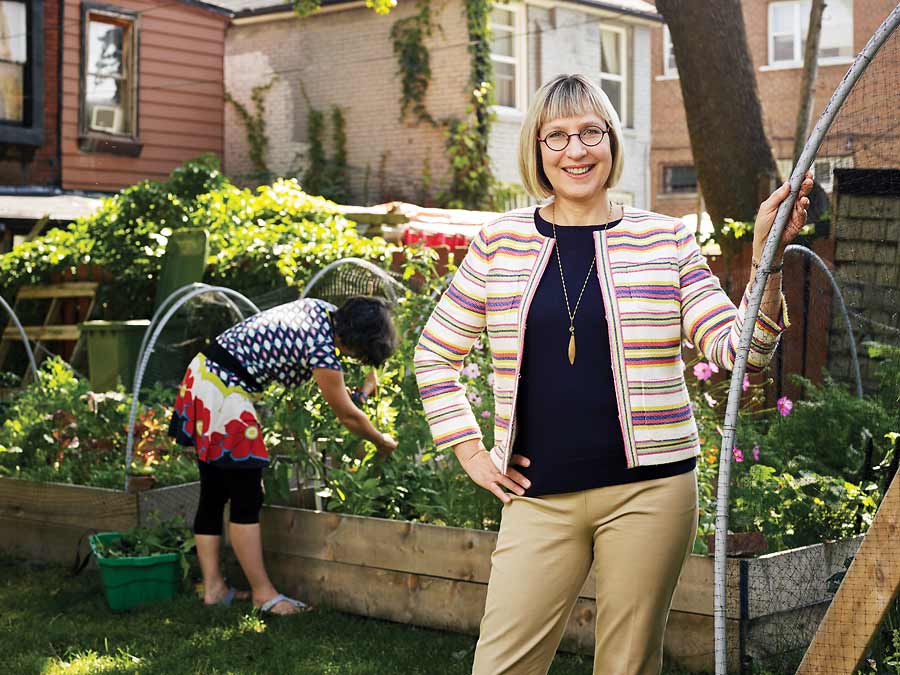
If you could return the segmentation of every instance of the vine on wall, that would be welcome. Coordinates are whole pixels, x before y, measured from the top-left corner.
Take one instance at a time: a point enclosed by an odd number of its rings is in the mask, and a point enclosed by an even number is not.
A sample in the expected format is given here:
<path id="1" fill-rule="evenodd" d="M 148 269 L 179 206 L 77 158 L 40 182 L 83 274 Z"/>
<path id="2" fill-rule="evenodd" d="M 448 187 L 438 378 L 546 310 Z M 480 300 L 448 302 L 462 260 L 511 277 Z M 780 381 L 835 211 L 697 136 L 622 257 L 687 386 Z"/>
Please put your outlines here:
<path id="1" fill-rule="evenodd" d="M 434 27 L 430 0 L 417 0 L 416 5 L 418 12 L 412 16 L 400 19 L 393 25 L 390 35 L 393 42 L 393 50 L 398 62 L 398 74 L 402 79 L 401 112 L 400 116 L 401 122 L 410 110 L 417 120 L 434 124 L 434 120 L 427 110 L 424 102 L 431 79 L 430 56 L 424 40 L 432 35 Z"/>
<path id="2" fill-rule="evenodd" d="M 255 111 L 251 114 L 247 108 L 229 93 L 225 91 L 225 101 L 234 106 L 246 130 L 250 158 L 256 171 L 260 174 L 266 175 L 270 174 L 266 161 L 268 149 L 268 139 L 266 135 L 265 104 L 265 96 L 277 79 L 277 75 L 273 75 L 268 83 L 254 87 L 251 91 L 250 99 Z"/>
<path id="3" fill-rule="evenodd" d="M 308 109 L 307 135 L 309 147 L 307 158 L 307 166 L 300 181 L 304 191 L 310 194 L 320 195 L 340 203 L 348 203 L 350 199 L 349 175 L 347 159 L 345 121 L 342 110 L 337 106 L 332 106 L 331 117 L 333 156 L 329 159 L 326 154 L 323 139 L 326 133 L 325 114 L 311 106 L 307 97 Z"/>
<path id="4" fill-rule="evenodd" d="M 298 16 L 305 17 L 313 13 L 321 7 L 321 0 L 292 0 L 293 9 Z M 366 0 L 366 6 L 373 10 L 380 15 L 387 15 L 396 5 L 398 0 Z"/>
<path id="5" fill-rule="evenodd" d="M 446 146 L 451 165 L 451 183 L 441 197 L 441 203 L 450 208 L 483 209 L 492 208 L 492 194 L 496 182 L 490 163 L 488 152 L 488 142 L 494 117 L 491 107 L 493 100 L 493 71 L 490 55 L 490 44 L 489 17 L 493 0 L 465 0 L 465 9 L 469 39 L 468 48 L 471 59 L 469 85 L 471 93 L 466 118 L 459 120 L 451 120 L 449 124 Z"/>

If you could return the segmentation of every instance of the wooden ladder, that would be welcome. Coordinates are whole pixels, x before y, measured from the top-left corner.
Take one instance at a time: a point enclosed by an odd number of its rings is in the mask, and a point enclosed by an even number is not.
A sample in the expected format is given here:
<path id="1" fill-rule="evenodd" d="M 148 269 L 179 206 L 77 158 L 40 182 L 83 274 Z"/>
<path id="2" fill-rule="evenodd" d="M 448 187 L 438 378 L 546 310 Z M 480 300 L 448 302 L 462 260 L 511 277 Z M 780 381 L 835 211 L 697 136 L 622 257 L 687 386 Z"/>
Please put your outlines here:
<path id="1" fill-rule="evenodd" d="M 98 282 L 77 281 L 45 285 L 23 287 L 18 290 L 13 308 L 16 313 L 23 302 L 51 300 L 42 324 L 24 326 L 25 332 L 29 339 L 33 341 L 35 352 L 42 341 L 57 341 L 74 342 L 75 346 L 70 361 L 79 353 L 82 344 L 80 329 L 77 322 L 73 324 L 60 323 L 60 314 L 64 300 L 83 299 L 90 299 L 87 310 L 78 320 L 79 322 L 89 318 L 94 307 Z M 3 369 L 12 342 L 21 342 L 21 336 L 16 326 L 10 322 L 3 332 L 0 344 L 0 370 Z"/>

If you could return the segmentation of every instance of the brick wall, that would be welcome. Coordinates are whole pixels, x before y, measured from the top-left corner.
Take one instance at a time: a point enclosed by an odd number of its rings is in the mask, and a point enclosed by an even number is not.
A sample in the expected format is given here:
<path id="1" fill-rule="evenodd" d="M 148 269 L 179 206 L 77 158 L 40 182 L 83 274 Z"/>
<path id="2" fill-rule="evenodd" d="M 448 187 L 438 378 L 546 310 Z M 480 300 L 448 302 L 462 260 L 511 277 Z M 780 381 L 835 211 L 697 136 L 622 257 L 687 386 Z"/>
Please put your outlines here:
<path id="1" fill-rule="evenodd" d="M 663 194 L 663 167 L 667 165 L 693 164 L 679 80 L 663 77 L 663 31 L 661 26 L 653 35 L 653 118 L 652 123 L 653 145 L 651 156 L 653 191 L 653 210 L 677 216 L 695 211 L 697 196 Z M 792 153 L 802 71 L 800 67 L 772 69 L 768 67 L 768 47 L 767 26 L 769 1 L 742 0 L 742 7 L 746 33 L 763 110 L 764 126 L 776 159 L 789 158 Z M 894 0 L 853 0 L 854 53 L 860 51 L 873 32 L 895 6 Z M 849 66 L 849 62 L 835 65 L 820 65 L 818 69 L 812 119 L 816 120 Z"/>
<path id="2" fill-rule="evenodd" d="M 301 175 L 306 163 L 308 108 L 301 92 L 302 84 L 313 106 L 329 115 L 333 105 L 344 110 L 353 202 L 372 203 L 393 199 L 429 201 L 421 195 L 423 167 L 428 161 L 432 177 L 432 195 L 445 184 L 448 172 L 444 127 L 399 120 L 401 84 L 389 34 L 394 22 L 415 12 L 413 3 L 402 3 L 387 16 L 379 16 L 366 7 L 323 12 L 301 20 L 294 16 L 232 26 L 227 35 L 225 60 L 226 90 L 248 107 L 252 87 L 267 82 L 274 73 L 278 79 L 266 97 L 269 170 L 280 175 Z M 433 73 L 425 106 L 436 119 L 464 116 L 467 103 L 466 87 L 470 61 L 466 47 L 467 33 L 461 0 L 433 2 L 434 22 L 441 27 L 427 43 Z M 245 131 L 232 106 L 226 106 L 225 171 L 239 182 L 253 172 Z M 330 122 L 324 139 L 327 155 L 332 155 Z"/>
<path id="3" fill-rule="evenodd" d="M 862 342 L 871 340 L 900 345 L 900 196 L 867 196 L 838 194 L 835 224 L 836 240 L 835 259 L 836 277 L 841 287 L 848 310 L 865 318 L 850 316 L 856 339 L 864 385 L 868 392 L 876 388 L 875 372 L 878 366 L 866 357 Z M 847 382 L 853 381 L 847 334 L 838 307 L 834 306 L 829 334 L 829 351 L 828 368 L 833 375 Z"/>

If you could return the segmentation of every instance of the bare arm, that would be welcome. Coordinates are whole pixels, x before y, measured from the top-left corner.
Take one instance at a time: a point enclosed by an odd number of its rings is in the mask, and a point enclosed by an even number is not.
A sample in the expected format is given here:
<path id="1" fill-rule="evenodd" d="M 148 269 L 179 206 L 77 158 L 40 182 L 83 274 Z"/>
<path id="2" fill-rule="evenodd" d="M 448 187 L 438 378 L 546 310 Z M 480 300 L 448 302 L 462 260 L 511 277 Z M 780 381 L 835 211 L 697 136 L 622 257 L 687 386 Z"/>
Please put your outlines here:
<path id="1" fill-rule="evenodd" d="M 342 371 L 316 367 L 313 371 L 313 377 L 322 392 L 324 398 L 334 412 L 339 421 L 352 433 L 374 443 L 380 451 L 389 451 L 394 449 L 397 444 L 391 437 L 378 431 L 368 418 L 353 402 L 347 392 Z"/>

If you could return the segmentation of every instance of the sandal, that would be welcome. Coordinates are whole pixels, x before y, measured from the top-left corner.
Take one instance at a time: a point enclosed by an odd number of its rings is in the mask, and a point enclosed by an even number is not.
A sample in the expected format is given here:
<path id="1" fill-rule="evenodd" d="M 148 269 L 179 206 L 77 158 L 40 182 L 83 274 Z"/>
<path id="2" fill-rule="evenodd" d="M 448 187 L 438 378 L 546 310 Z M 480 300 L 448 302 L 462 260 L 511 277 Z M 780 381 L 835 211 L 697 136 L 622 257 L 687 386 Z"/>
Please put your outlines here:
<path id="1" fill-rule="evenodd" d="M 299 610 L 297 613 L 305 612 L 312 610 L 311 606 L 299 600 L 287 596 L 283 594 L 279 593 L 259 607 L 258 610 L 261 614 L 276 615 L 281 615 L 271 611 L 275 606 L 281 602 L 286 602 Z"/>

